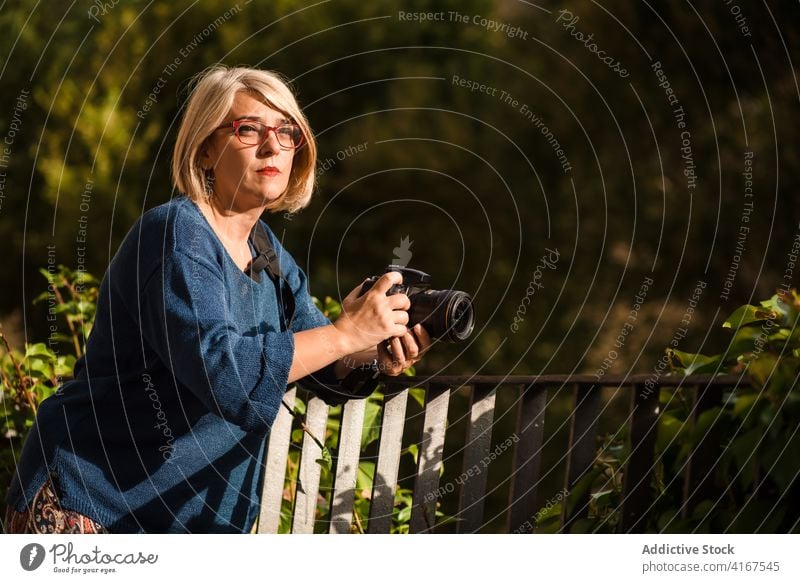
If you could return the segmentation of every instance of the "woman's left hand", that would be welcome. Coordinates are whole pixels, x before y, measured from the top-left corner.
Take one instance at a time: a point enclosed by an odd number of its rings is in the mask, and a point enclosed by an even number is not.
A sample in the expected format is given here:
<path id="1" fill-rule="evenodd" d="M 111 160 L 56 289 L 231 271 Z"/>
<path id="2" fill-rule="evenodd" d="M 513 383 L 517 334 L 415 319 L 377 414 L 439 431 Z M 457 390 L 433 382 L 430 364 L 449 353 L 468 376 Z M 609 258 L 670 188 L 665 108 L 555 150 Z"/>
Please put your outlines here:
<path id="1" fill-rule="evenodd" d="M 428 333 L 421 324 L 417 324 L 402 336 L 393 338 L 381 343 L 377 347 L 379 368 L 382 373 L 389 376 L 397 376 L 420 360 L 425 352 L 430 346 L 432 341 Z"/>

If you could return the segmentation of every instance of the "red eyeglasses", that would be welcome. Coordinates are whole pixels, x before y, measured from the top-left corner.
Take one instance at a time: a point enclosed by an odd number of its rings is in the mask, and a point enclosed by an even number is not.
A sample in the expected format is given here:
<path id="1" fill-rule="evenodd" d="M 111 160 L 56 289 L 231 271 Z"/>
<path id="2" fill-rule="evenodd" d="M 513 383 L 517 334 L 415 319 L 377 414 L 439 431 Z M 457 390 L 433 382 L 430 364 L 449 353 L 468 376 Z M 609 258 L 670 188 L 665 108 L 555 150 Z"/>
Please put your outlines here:
<path id="1" fill-rule="evenodd" d="M 273 127 L 254 120 L 237 120 L 223 125 L 217 128 L 218 129 L 233 127 L 234 132 L 240 142 L 245 145 L 256 146 L 262 145 L 268 138 L 270 131 L 274 132 L 280 147 L 284 149 L 296 149 L 302 146 L 304 142 L 304 136 L 302 130 L 299 125 L 290 123 L 278 125 Z"/>

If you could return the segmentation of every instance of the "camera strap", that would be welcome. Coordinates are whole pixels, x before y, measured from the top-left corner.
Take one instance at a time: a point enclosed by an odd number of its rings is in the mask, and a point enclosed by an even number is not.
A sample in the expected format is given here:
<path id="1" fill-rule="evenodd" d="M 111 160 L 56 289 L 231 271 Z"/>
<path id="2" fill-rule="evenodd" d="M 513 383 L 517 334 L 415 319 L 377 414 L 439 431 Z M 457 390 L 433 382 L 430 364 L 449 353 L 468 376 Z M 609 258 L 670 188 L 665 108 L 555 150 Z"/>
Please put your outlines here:
<path id="1" fill-rule="evenodd" d="M 250 236 L 250 240 L 256 250 L 257 256 L 252 259 L 250 264 L 245 271 L 249 275 L 257 282 L 261 282 L 260 273 L 266 269 L 271 279 L 276 280 L 282 279 L 283 276 L 277 255 L 260 221 L 258 221 L 254 226 Z"/>
<path id="2" fill-rule="evenodd" d="M 257 282 L 261 281 L 261 272 L 265 270 L 275 284 L 284 314 L 284 320 L 286 328 L 290 328 L 295 307 L 294 296 L 285 279 L 281 270 L 277 254 L 264 228 L 259 220 L 254 226 L 250 239 L 257 254 L 244 272 Z M 331 391 L 329 387 L 325 387 L 324 398 L 329 404 L 341 403 L 352 398 L 366 398 L 374 391 L 383 378 L 376 360 L 352 370 L 340 383 L 339 390 Z"/>
<path id="3" fill-rule="evenodd" d="M 254 281 L 261 283 L 261 271 L 266 271 L 276 287 L 276 291 L 282 310 L 285 329 L 290 330 L 295 310 L 295 304 L 294 295 L 282 272 L 279 259 L 262 224 L 259 220 L 254 226 L 249 239 L 255 249 L 257 255 L 251 261 L 245 271 Z"/>

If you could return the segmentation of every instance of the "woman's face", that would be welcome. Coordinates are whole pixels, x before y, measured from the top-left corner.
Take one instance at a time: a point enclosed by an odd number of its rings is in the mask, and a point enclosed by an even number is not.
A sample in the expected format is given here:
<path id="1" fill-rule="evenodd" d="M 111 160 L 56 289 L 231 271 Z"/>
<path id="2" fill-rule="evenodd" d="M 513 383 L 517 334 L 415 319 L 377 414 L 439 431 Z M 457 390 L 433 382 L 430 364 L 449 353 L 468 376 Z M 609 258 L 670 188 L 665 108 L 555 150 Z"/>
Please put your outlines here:
<path id="1" fill-rule="evenodd" d="M 236 136 L 232 127 L 224 127 L 213 132 L 201 157 L 203 169 L 212 168 L 214 173 L 214 193 L 228 208 L 262 206 L 277 199 L 286 190 L 292 166 L 294 149 L 281 149 L 274 132 L 268 131 L 266 141 L 260 146 L 242 144 Z M 274 127 L 291 122 L 284 114 L 272 108 L 245 92 L 238 92 L 235 97 L 231 110 L 221 126 L 240 119 L 250 119 Z"/>

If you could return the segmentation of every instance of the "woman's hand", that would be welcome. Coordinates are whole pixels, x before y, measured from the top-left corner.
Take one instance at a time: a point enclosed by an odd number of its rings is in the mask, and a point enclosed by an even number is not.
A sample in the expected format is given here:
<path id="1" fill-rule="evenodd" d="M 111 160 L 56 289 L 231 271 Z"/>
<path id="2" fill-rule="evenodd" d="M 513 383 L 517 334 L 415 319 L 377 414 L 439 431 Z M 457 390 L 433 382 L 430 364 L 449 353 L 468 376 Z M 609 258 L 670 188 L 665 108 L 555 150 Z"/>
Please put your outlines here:
<path id="1" fill-rule="evenodd" d="M 361 285 L 352 290 L 342 302 L 342 313 L 334 324 L 344 339 L 347 354 L 359 352 L 378 345 L 388 338 L 405 336 L 408 332 L 406 326 L 409 319 L 407 312 L 410 306 L 410 301 L 406 294 L 385 295 L 392 285 L 402 283 L 402 274 L 395 272 L 389 272 L 380 277 L 369 291 L 359 297 Z"/>
<path id="2" fill-rule="evenodd" d="M 404 371 L 418 362 L 431 344 L 431 339 L 428 333 L 421 324 L 417 324 L 413 328 L 408 330 L 401 337 L 394 337 L 377 345 L 378 355 L 378 365 L 381 372 L 389 376 L 398 376 Z"/>

